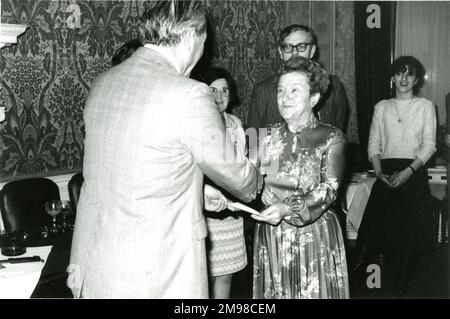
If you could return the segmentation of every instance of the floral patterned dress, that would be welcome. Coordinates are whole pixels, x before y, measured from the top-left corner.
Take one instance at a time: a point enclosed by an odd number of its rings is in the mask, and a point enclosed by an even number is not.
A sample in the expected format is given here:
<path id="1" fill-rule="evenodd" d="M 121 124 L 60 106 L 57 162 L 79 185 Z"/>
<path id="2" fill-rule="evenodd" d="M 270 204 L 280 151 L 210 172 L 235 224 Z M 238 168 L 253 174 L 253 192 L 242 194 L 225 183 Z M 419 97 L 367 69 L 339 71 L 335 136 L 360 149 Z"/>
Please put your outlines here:
<path id="1" fill-rule="evenodd" d="M 345 249 L 342 231 L 337 217 L 330 206 L 336 198 L 338 187 L 344 173 L 345 165 L 345 140 L 341 131 L 331 125 L 321 124 L 315 120 L 294 133 L 289 130 L 287 124 L 279 124 L 272 128 L 265 139 L 265 147 L 262 166 L 266 171 L 265 187 L 263 191 L 263 201 L 266 206 L 279 202 L 285 202 L 294 213 L 275 226 L 264 223 L 257 224 L 255 232 L 254 253 L 253 298 L 349 298 L 349 290 Z"/>

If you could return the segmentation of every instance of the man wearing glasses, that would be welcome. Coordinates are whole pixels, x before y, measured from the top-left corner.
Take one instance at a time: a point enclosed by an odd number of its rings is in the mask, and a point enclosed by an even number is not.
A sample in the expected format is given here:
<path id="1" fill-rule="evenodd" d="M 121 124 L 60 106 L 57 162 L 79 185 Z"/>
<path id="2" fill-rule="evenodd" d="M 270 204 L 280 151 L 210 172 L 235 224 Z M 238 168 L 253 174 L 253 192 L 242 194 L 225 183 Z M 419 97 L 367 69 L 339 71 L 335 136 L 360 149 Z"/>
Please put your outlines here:
<path id="1" fill-rule="evenodd" d="M 267 127 L 272 124 L 278 123 L 283 121 L 279 113 L 276 100 L 278 79 L 278 75 L 257 84 L 254 89 L 250 103 L 247 123 L 247 127 L 254 127 L 257 131 L 261 128 Z M 348 106 L 346 95 L 342 84 L 338 77 L 334 75 L 330 75 L 330 87 L 314 110 L 316 115 L 321 122 L 333 125 L 346 132 L 346 122 Z M 283 29 L 279 35 L 279 44 L 278 51 L 283 62 L 296 55 L 306 58 L 313 58 L 316 52 L 316 45 L 315 36 L 312 29 L 303 25 L 293 24 Z"/>

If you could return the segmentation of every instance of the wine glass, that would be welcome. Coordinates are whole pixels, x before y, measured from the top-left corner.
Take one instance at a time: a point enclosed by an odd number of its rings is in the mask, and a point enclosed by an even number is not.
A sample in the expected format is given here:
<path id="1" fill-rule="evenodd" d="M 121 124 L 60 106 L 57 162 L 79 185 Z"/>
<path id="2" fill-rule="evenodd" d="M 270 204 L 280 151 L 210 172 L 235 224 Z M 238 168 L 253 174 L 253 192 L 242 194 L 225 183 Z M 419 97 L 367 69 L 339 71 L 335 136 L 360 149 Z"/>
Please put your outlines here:
<path id="1" fill-rule="evenodd" d="M 61 200 L 60 203 L 61 207 L 62 223 L 62 227 L 63 231 L 68 230 L 71 226 L 69 220 L 68 222 L 68 217 L 71 213 L 71 210 L 70 201 L 66 200 Z"/>
<path id="2" fill-rule="evenodd" d="M 52 224 L 49 230 L 49 232 L 54 234 L 58 233 L 58 227 L 57 229 L 56 219 L 57 215 L 61 212 L 61 202 L 57 200 L 51 200 L 53 201 L 48 201 L 45 203 L 45 207 L 47 214 L 49 214 L 52 218 Z"/>

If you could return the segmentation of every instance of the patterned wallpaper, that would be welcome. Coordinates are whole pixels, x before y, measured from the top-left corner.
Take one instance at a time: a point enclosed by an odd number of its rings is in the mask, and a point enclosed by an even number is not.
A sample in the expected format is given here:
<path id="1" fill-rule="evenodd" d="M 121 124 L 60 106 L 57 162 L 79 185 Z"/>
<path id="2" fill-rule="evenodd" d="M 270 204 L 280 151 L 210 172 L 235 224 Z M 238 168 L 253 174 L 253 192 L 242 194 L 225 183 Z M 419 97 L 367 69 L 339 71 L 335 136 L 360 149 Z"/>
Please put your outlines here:
<path id="1" fill-rule="evenodd" d="M 43 174 L 51 175 L 82 168 L 84 129 L 82 114 L 89 88 L 95 77 L 110 67 L 110 60 L 115 50 L 125 41 L 137 37 L 139 17 L 143 9 L 144 1 L 99 1 L 77 0 L 81 13 L 80 28 L 70 29 L 67 22 L 71 14 L 65 11 L 72 1 L 25 0 L 2 0 L 1 22 L 26 24 L 30 27 L 19 39 L 19 44 L 0 50 L 0 104 L 7 108 L 7 120 L 0 124 L 0 180 L 13 176 Z M 206 1 L 209 12 L 213 18 L 217 44 L 214 63 L 228 68 L 234 75 L 243 104 L 234 111 L 245 123 L 248 103 L 254 84 L 273 74 L 280 64 L 276 50 L 276 41 L 279 30 L 286 25 L 286 18 L 290 13 L 285 1 Z M 337 11 L 337 20 L 343 15 L 353 14 L 348 5 Z M 347 69 L 349 60 L 337 59 L 338 69 Z M 346 42 L 351 35 L 342 32 L 342 43 Z M 343 80 L 346 85 L 350 83 L 344 76 Z"/>
<path id="2" fill-rule="evenodd" d="M 208 7 L 215 28 L 216 48 L 213 64 L 219 65 L 226 68 L 232 73 L 237 84 L 239 95 L 242 101 L 241 106 L 232 111 L 246 123 L 248 105 L 254 85 L 259 82 L 273 75 L 281 67 L 276 45 L 279 31 L 285 26 L 285 4 L 281 1 L 208 1 Z"/>

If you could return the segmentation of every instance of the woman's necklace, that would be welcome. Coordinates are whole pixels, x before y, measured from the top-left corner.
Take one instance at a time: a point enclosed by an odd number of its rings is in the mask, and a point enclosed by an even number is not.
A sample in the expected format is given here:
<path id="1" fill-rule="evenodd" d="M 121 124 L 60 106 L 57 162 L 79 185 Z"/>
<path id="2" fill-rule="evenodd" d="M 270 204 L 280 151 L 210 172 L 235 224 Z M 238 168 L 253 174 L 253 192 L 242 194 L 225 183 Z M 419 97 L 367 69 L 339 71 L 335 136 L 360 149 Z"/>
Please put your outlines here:
<path id="1" fill-rule="evenodd" d="M 397 122 L 400 123 L 402 122 L 402 119 L 399 114 L 397 106 L 396 100 L 394 97 L 394 107 L 396 112 L 397 118 Z M 407 108 L 408 110 L 410 106 L 414 99 L 414 96 L 409 102 L 407 106 Z"/>

